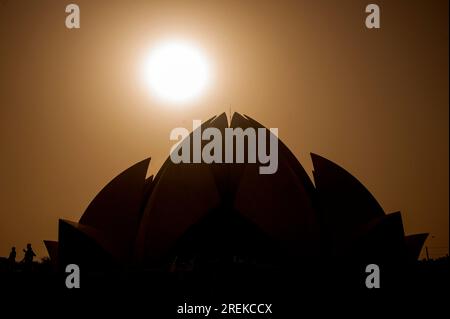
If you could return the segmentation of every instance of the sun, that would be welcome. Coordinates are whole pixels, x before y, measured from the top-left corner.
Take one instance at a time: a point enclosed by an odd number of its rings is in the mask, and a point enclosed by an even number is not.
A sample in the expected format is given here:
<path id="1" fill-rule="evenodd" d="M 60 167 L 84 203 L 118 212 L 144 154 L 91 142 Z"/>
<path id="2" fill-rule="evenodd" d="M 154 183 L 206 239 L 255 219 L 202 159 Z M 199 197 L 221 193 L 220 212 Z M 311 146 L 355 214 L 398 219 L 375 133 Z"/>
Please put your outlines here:
<path id="1" fill-rule="evenodd" d="M 154 96 L 163 101 L 176 104 L 180 104 L 190 102 L 199 97 L 207 88 L 210 83 L 211 78 L 210 73 L 210 68 L 208 60 L 201 50 L 194 45 L 188 42 L 177 40 L 172 40 L 160 43 L 151 49 L 144 62 L 143 69 L 143 77 L 145 84 L 150 90 Z"/>

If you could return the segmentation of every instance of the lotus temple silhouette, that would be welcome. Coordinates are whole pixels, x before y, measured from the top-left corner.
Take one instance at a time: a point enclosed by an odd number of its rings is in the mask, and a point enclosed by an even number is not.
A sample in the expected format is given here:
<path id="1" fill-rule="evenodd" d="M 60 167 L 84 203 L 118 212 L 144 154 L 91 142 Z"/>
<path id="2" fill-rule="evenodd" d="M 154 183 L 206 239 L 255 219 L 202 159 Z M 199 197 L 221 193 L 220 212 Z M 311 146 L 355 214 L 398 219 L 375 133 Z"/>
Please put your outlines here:
<path id="1" fill-rule="evenodd" d="M 126 268 L 167 271 L 201 270 L 220 265 L 246 265 L 252 267 L 281 267 L 310 260 L 331 259 L 346 259 L 359 262 L 408 263 L 417 260 L 427 234 L 405 236 L 400 212 L 387 214 L 373 196 L 355 177 L 333 162 L 316 154 L 312 154 L 314 183 L 290 150 L 279 140 L 278 147 L 278 171 L 271 175 L 261 175 L 258 171 L 259 163 L 227 164 L 175 164 L 168 158 L 155 176 L 146 177 L 150 158 L 146 159 L 125 170 L 102 189 L 89 205 L 78 222 L 59 219 L 59 241 L 44 241 L 52 261 L 59 270 L 72 263 L 78 264 L 80 268 L 95 271 Z M 264 128 L 250 117 L 234 113 L 230 124 L 232 128 Z M 222 131 L 230 125 L 224 113 L 203 123 L 201 129 L 215 127 Z"/>

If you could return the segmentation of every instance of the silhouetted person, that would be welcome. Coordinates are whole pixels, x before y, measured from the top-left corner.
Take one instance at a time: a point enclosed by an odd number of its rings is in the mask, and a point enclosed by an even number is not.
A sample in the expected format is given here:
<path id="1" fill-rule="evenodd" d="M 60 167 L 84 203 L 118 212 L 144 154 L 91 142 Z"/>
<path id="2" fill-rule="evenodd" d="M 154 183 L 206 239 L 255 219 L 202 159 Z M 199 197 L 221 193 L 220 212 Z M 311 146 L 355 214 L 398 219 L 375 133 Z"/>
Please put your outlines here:
<path id="1" fill-rule="evenodd" d="M 13 270 L 15 265 L 15 261 L 17 253 L 16 252 L 16 248 L 13 246 L 11 249 L 11 251 L 8 258 L 8 262 L 9 270 Z"/>
<path id="2" fill-rule="evenodd" d="M 25 270 L 27 271 L 31 271 L 32 269 L 32 267 L 33 259 L 36 255 L 32 249 L 31 244 L 28 243 L 27 245 L 27 249 L 25 251 L 25 249 L 23 250 L 25 254 L 24 259 Z"/>

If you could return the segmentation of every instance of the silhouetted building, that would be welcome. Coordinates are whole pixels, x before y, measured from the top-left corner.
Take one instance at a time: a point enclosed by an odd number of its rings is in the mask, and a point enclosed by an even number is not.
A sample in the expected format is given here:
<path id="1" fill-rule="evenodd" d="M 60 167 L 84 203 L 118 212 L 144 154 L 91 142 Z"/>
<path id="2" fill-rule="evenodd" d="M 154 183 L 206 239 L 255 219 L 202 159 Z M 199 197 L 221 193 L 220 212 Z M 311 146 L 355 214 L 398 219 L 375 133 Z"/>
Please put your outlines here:
<path id="1" fill-rule="evenodd" d="M 279 140 L 278 145 L 278 171 L 271 175 L 259 175 L 259 163 L 221 164 L 190 163 L 175 164 L 168 158 L 154 177 L 145 178 L 150 159 L 146 159 L 129 168 L 115 178 L 95 197 L 77 223 L 64 220 L 59 220 L 59 241 L 45 241 L 51 260 L 62 266 L 73 263 L 92 270 L 102 270 L 131 265 L 147 269 L 183 270 L 242 265 L 273 266 L 324 258 L 347 258 L 358 261 L 401 262 L 416 260 L 424 242 L 426 234 L 405 237 L 400 213 L 387 214 L 366 188 L 354 177 L 338 165 L 316 154 L 312 154 L 314 183 L 289 149 Z M 264 127 L 249 117 L 234 113 L 230 127 L 259 128 Z M 201 128 L 216 127 L 223 132 L 228 125 L 226 114 L 222 114 L 203 123 Z"/>

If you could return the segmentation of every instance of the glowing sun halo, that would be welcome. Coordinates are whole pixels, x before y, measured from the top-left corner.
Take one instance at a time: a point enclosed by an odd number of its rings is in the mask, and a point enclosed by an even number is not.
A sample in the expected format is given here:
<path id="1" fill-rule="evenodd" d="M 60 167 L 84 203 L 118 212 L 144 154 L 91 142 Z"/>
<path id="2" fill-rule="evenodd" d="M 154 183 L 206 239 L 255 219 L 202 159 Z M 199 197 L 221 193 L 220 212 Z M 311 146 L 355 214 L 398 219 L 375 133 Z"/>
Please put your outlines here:
<path id="1" fill-rule="evenodd" d="M 208 85 L 210 80 L 210 70 L 208 62 L 206 58 L 199 49 L 186 42 L 180 41 L 168 41 L 155 46 L 150 52 L 144 63 L 143 71 L 143 75 L 145 83 L 156 96 L 163 101 L 177 104 L 191 101 L 199 96 L 204 92 Z"/>

